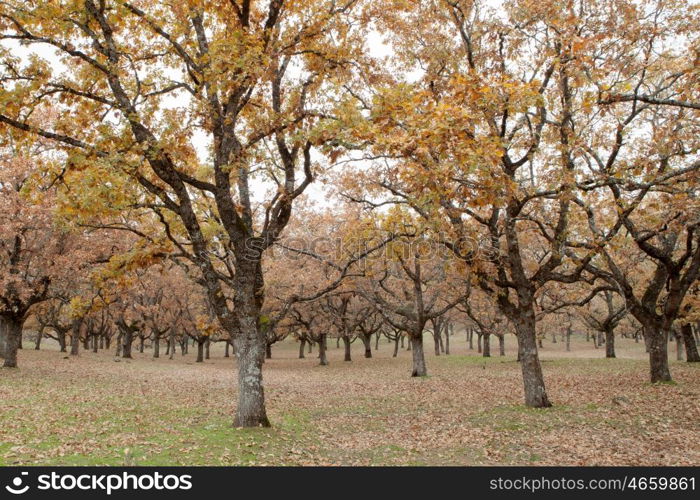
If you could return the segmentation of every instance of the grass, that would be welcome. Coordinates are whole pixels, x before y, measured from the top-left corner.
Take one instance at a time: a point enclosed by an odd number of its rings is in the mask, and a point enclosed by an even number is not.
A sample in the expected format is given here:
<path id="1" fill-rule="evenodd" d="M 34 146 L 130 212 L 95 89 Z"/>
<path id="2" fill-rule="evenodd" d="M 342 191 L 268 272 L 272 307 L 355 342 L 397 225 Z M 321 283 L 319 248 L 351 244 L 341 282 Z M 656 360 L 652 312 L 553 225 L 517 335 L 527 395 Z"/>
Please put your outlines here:
<path id="1" fill-rule="evenodd" d="M 236 394 L 233 361 L 214 348 L 211 359 L 202 364 L 193 363 L 194 355 L 153 360 L 148 353 L 136 354 L 134 361 L 115 363 L 109 353 L 82 352 L 78 358 L 68 358 L 51 349 L 21 351 L 19 370 L 0 369 L 0 398 L 4 404 L 0 420 L 0 465 L 441 465 L 524 464 L 699 465 L 700 452 L 697 448 L 700 384 L 696 365 L 672 361 L 673 384 L 650 384 L 642 346 L 620 338 L 617 359 L 603 359 L 604 351 L 576 340 L 570 353 L 560 344 L 548 345 L 541 352 L 548 393 L 555 406 L 547 409 L 533 409 L 523 406 L 520 370 L 511 347 L 506 357 L 483 358 L 461 346 L 452 346 L 453 355 L 436 357 L 426 352 L 429 377 L 410 378 L 411 353 L 402 350 L 398 358 L 391 358 L 392 346 L 382 343 L 372 359 L 364 359 L 358 347 L 351 363 L 342 362 L 342 350 L 329 349 L 330 366 L 318 368 L 315 353 L 298 361 L 296 344 L 289 342 L 274 347 L 274 359 L 264 365 L 268 413 L 274 427 L 267 429 L 235 429 L 232 425 Z"/>

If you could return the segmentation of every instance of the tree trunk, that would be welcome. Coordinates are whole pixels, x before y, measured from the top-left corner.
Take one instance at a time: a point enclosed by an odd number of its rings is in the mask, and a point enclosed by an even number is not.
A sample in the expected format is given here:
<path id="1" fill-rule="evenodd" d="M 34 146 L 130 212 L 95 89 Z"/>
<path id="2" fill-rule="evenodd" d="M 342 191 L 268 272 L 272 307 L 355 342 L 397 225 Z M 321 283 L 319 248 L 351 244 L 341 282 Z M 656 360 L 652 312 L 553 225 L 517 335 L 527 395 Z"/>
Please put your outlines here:
<path id="1" fill-rule="evenodd" d="M 483 334 L 481 332 L 477 332 L 477 351 L 478 353 L 482 353 L 482 338 Z"/>
<path id="2" fill-rule="evenodd" d="M 313 342 L 309 341 L 308 344 L 308 351 L 306 351 L 310 354 L 311 352 L 312 354 Z"/>
<path id="3" fill-rule="evenodd" d="M 144 352 L 145 342 L 145 338 L 142 336 L 140 336 L 139 352 L 142 353 Z"/>
<path id="4" fill-rule="evenodd" d="M 571 347 L 570 346 L 572 331 L 571 327 L 567 327 L 565 339 L 566 343 L 566 351 L 569 352 L 571 351 Z"/>
<path id="5" fill-rule="evenodd" d="M 160 344 L 160 335 L 156 334 L 155 333 L 155 337 L 153 341 L 153 358 L 159 358 Z"/>
<path id="6" fill-rule="evenodd" d="M 668 382 L 672 381 L 668 361 L 668 331 L 654 330 L 650 327 L 647 327 L 648 346 L 650 362 L 650 379 L 652 383 L 663 382 Z"/>
<path id="7" fill-rule="evenodd" d="M 434 342 L 434 351 L 436 356 L 440 356 L 440 338 L 441 334 L 439 329 L 438 328 L 434 328 L 433 338 Z"/>
<path id="8" fill-rule="evenodd" d="M 534 312 L 530 311 L 526 311 L 514 320 L 517 331 L 517 337 L 519 346 L 520 362 L 524 386 L 525 398 L 525 402 L 528 407 L 541 408 L 552 406 L 547 396 L 545 386 L 541 365 L 539 360 L 536 342 L 536 333 Z"/>
<path id="9" fill-rule="evenodd" d="M 229 358 L 230 356 L 230 341 L 231 340 L 227 339 L 225 341 L 225 352 L 224 356 L 225 358 Z"/>
<path id="10" fill-rule="evenodd" d="M 198 340 L 197 343 L 197 355 L 196 362 L 201 364 L 204 360 L 204 346 L 205 342 L 202 340 Z"/>
<path id="11" fill-rule="evenodd" d="M 371 336 L 366 336 L 362 335 L 361 338 L 363 342 L 364 346 L 364 351 L 365 349 L 364 356 L 366 358 L 372 358 L 371 345 Z M 379 337 L 380 336 L 377 336 L 377 341 Z"/>
<path id="12" fill-rule="evenodd" d="M 616 358 L 615 349 L 615 344 L 614 329 L 608 328 L 605 333 L 606 358 Z"/>
<path id="13" fill-rule="evenodd" d="M 176 347 L 175 346 L 175 335 L 174 331 L 171 331 L 171 332 L 168 339 L 168 349 L 169 359 L 172 360 L 174 356 Z"/>
<path id="14" fill-rule="evenodd" d="M 209 360 L 210 358 L 210 350 L 211 340 L 208 336 L 205 342 L 205 350 L 204 355 L 206 360 Z"/>
<path id="15" fill-rule="evenodd" d="M 22 333 L 24 320 L 13 317 L 0 317 L 0 356 L 4 357 L 4 362 L 3 366 L 9 368 L 17 368 L 17 352 L 19 348 L 20 340 Z"/>
<path id="16" fill-rule="evenodd" d="M 301 339 L 300 341 L 299 352 L 299 359 L 304 359 L 305 357 L 304 350 L 305 352 L 305 346 L 306 342 L 305 339 Z"/>
<path id="17" fill-rule="evenodd" d="M 557 343 L 556 334 L 554 331 L 552 334 L 552 343 Z"/>
<path id="18" fill-rule="evenodd" d="M 269 343 L 266 343 L 265 354 L 265 358 L 268 359 L 272 359 L 271 343 L 267 342 Z"/>
<path id="19" fill-rule="evenodd" d="M 35 350 L 40 350 L 41 342 L 43 338 L 43 334 L 45 327 L 42 325 L 38 331 L 35 343 Z"/>
<path id="20" fill-rule="evenodd" d="M 327 353 L 326 355 L 327 347 L 327 334 L 322 334 L 318 343 L 319 347 L 319 365 L 324 366 L 328 366 Z"/>
<path id="21" fill-rule="evenodd" d="M 348 362 L 352 361 L 351 356 L 351 343 L 349 337 L 345 334 L 342 338 L 344 345 L 344 361 Z"/>
<path id="22" fill-rule="evenodd" d="M 674 339 L 676 343 L 676 361 L 683 361 L 683 348 L 682 337 L 680 332 L 677 328 L 673 328 L 672 331 Z"/>
<path id="23" fill-rule="evenodd" d="M 77 356 L 79 354 L 80 340 L 80 329 L 82 321 L 81 319 L 75 319 L 72 323 L 71 329 L 72 333 L 71 346 L 71 350 L 70 354 L 73 356 Z"/>
<path id="24" fill-rule="evenodd" d="M 473 350 L 474 349 L 473 342 L 473 329 L 471 328 L 469 328 L 467 332 L 469 346 L 469 350 Z"/>
<path id="25" fill-rule="evenodd" d="M 256 316 L 241 319 L 241 327 L 246 329 L 234 336 L 235 350 L 238 363 L 238 403 L 234 423 L 234 427 L 271 427 L 266 414 L 263 384 L 262 379 L 262 368 L 264 352 L 264 341 L 257 331 L 257 314 Z"/>
<path id="26" fill-rule="evenodd" d="M 99 344 L 99 340 L 98 335 L 93 335 L 92 339 L 93 339 L 92 345 L 92 349 L 93 353 L 97 353 L 98 352 Z"/>
<path id="27" fill-rule="evenodd" d="M 375 334 L 375 351 L 378 350 L 380 338 L 381 336 L 379 332 L 378 332 L 376 333 Z M 370 355 L 365 357 L 371 357 L 371 352 L 370 350 Z"/>
<path id="28" fill-rule="evenodd" d="M 404 348 L 405 346 L 405 336 L 402 334 L 400 334 L 400 338 L 401 348 Z"/>
<path id="29" fill-rule="evenodd" d="M 693 333 L 691 324 L 686 324 L 681 326 L 681 332 L 683 339 L 685 347 L 686 355 L 686 362 L 700 362 L 700 355 L 698 351 L 697 345 Z"/>
<path id="30" fill-rule="evenodd" d="M 394 341 L 394 349 L 392 357 L 396 358 L 398 354 L 399 346 L 399 341 L 400 337 L 402 339 L 403 337 L 397 334 L 397 335 Z"/>
<path id="31" fill-rule="evenodd" d="M 427 371 L 423 349 L 423 335 L 421 334 L 411 336 L 412 352 L 413 366 L 412 373 L 412 377 L 427 376 Z"/>
<path id="32" fill-rule="evenodd" d="M 444 351 L 446 355 L 450 355 L 450 334 L 451 326 L 448 326 L 445 330 L 445 338 Z"/>
<path id="33" fill-rule="evenodd" d="M 133 334 L 134 332 L 130 329 L 125 329 L 122 339 L 122 358 L 128 359 L 132 359 L 132 352 Z"/>
<path id="34" fill-rule="evenodd" d="M 490 357 L 490 334 L 491 333 L 487 332 L 483 334 L 483 357 Z"/>
<path id="35" fill-rule="evenodd" d="M 67 352 L 66 333 L 65 329 L 60 331 L 56 331 L 56 333 L 60 349 L 60 352 Z"/>
<path id="36" fill-rule="evenodd" d="M 497 336 L 498 337 L 499 345 L 499 355 L 501 356 L 505 356 L 505 336 L 506 335 L 502 334 Z"/>

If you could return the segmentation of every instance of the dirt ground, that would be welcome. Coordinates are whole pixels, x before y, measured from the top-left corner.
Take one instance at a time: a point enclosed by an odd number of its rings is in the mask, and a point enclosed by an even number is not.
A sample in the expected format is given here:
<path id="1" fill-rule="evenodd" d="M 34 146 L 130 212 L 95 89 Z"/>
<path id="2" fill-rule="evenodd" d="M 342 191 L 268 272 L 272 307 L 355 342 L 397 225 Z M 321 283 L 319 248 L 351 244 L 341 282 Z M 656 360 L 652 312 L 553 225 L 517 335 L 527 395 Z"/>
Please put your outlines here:
<path id="1" fill-rule="evenodd" d="M 700 465 L 700 365 L 671 361 L 674 384 L 650 385 L 643 344 L 618 338 L 617 359 L 604 359 L 604 351 L 575 336 L 570 353 L 563 344 L 545 340 L 541 354 L 548 392 L 555 407 L 542 411 L 523 406 L 520 370 L 514 355 L 514 338 L 507 338 L 508 356 L 498 357 L 497 341 L 492 343 L 493 358 L 485 359 L 468 349 L 463 334 L 453 337 L 450 355 L 434 356 L 431 336 L 425 336 L 429 377 L 412 380 L 410 353 L 402 349 L 398 358 L 391 358 L 392 346 L 383 340 L 371 359 L 365 359 L 360 341 L 353 343 L 353 362 L 344 362 L 333 340 L 329 345 L 330 366 L 318 366 L 316 350 L 304 360 L 297 359 L 299 345 L 290 340 L 273 347 L 273 359 L 265 363 L 264 375 L 268 412 L 272 429 L 235 429 L 231 425 L 236 397 L 235 361 L 223 357 L 223 344 L 213 346 L 211 359 L 195 364 L 195 348 L 185 357 L 153 359 L 151 350 L 134 354 L 135 360 L 116 360 L 110 352 L 83 352 L 76 358 L 57 351 L 48 341 L 41 352 L 27 342 L 19 357 L 20 369 L 0 369 L 0 464 L 131 465 L 507 465 Z M 668 349 L 675 360 L 675 344 Z"/>

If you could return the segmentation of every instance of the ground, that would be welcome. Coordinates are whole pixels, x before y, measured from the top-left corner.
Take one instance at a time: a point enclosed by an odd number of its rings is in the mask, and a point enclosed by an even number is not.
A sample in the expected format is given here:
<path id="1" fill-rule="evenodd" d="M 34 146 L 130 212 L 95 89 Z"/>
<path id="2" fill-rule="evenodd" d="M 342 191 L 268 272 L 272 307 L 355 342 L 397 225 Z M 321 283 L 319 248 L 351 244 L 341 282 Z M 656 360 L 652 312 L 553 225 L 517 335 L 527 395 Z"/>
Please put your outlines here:
<path id="1" fill-rule="evenodd" d="M 545 341 L 541 354 L 547 386 L 554 408 L 539 410 L 524 408 L 519 367 L 515 359 L 510 337 L 508 356 L 485 359 L 468 349 L 462 334 L 452 338 L 452 355 L 434 357 L 430 336 L 426 338 L 428 378 L 410 378 L 410 353 L 402 350 L 398 359 L 391 359 L 392 345 L 382 341 L 373 359 L 364 359 L 360 341 L 353 344 L 353 362 L 342 362 L 342 350 L 330 343 L 330 367 L 317 366 L 316 350 L 304 360 L 297 359 L 298 345 L 291 340 L 273 347 L 273 358 L 265 363 L 264 378 L 271 429 L 238 429 L 231 427 L 236 396 L 234 361 L 224 358 L 221 343 L 212 349 L 212 359 L 195 364 L 195 348 L 185 357 L 153 359 L 149 350 L 130 361 L 116 359 L 109 353 L 81 352 L 77 359 L 58 352 L 51 346 L 36 352 L 28 345 L 19 355 L 20 369 L 0 369 L 0 465 L 424 465 L 700 465 L 700 365 L 671 361 L 674 384 L 650 385 L 643 345 L 627 339 L 618 339 L 618 359 L 604 359 L 604 350 L 575 337 L 571 352 L 565 352 L 564 344 Z M 675 359 L 675 345 L 669 347 Z"/>

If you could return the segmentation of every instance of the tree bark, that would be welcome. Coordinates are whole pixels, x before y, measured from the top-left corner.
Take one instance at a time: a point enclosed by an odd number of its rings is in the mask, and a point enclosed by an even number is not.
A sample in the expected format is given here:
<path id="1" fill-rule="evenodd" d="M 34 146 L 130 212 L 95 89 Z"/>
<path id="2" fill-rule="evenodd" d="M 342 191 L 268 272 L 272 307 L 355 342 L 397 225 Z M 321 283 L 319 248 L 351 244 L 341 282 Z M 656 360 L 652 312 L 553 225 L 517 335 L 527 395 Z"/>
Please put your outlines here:
<path id="1" fill-rule="evenodd" d="M 265 348 L 265 358 L 268 359 L 272 359 L 271 343 L 267 342 Z"/>
<path id="2" fill-rule="evenodd" d="M 326 352 L 327 348 L 327 334 L 322 334 L 318 344 L 319 344 L 319 365 L 323 366 L 327 366 L 328 364 L 327 356 Z"/>
<path id="3" fill-rule="evenodd" d="M 160 334 L 154 333 L 153 348 L 153 358 L 155 359 L 159 358 L 160 344 Z"/>
<path id="4" fill-rule="evenodd" d="M 392 357 L 396 358 L 398 354 L 399 346 L 399 339 L 403 337 L 397 334 L 397 335 L 394 341 L 394 349 Z"/>
<path id="5" fill-rule="evenodd" d="M 606 358 L 616 358 L 615 349 L 615 340 L 614 331 L 612 328 L 608 328 L 605 332 Z"/>
<path id="6" fill-rule="evenodd" d="M 204 341 L 199 341 L 198 339 L 197 344 L 197 355 L 196 362 L 201 364 L 204 360 Z"/>
<path id="7" fill-rule="evenodd" d="M 474 349 L 473 342 L 473 329 L 471 328 L 469 328 L 467 332 L 469 346 L 469 350 L 473 350 Z"/>
<path id="8" fill-rule="evenodd" d="M 444 343 L 445 354 L 448 355 L 450 354 L 450 336 L 451 332 L 450 331 L 452 327 L 451 324 L 445 330 L 445 345 Z"/>
<path id="9" fill-rule="evenodd" d="M 122 358 L 128 359 L 132 359 L 132 354 L 133 334 L 134 332 L 130 329 L 126 329 L 123 334 L 122 341 Z"/>
<path id="10" fill-rule="evenodd" d="M 204 356 L 207 361 L 208 360 L 210 359 L 210 350 L 211 340 L 208 336 L 205 342 L 204 351 L 205 349 Z"/>
<path id="11" fill-rule="evenodd" d="M 427 371 L 423 348 L 423 336 L 421 332 L 420 334 L 411 336 L 413 366 L 412 373 L 412 377 L 427 376 Z"/>
<path id="12" fill-rule="evenodd" d="M 700 355 L 698 351 L 697 345 L 693 333 L 691 324 L 684 324 L 681 328 L 681 333 L 684 342 L 686 354 L 686 362 L 700 362 Z"/>
<path id="13" fill-rule="evenodd" d="M 497 336 L 498 337 L 499 345 L 499 355 L 501 356 L 505 356 L 505 336 L 506 335 L 502 334 Z"/>
<path id="14" fill-rule="evenodd" d="M 344 361 L 348 362 L 352 361 L 351 356 L 351 344 L 350 340 L 348 336 L 344 335 L 342 338 L 344 345 Z"/>
<path id="15" fill-rule="evenodd" d="M 299 356 L 298 354 L 299 359 L 304 359 L 305 357 L 304 350 L 305 352 L 305 346 L 306 342 L 305 339 L 301 339 L 300 341 L 299 352 Z"/>
<path id="16" fill-rule="evenodd" d="M 361 335 L 361 338 L 364 345 L 364 357 L 367 358 L 372 358 L 371 345 L 371 336 L 369 336 Z M 378 341 L 378 337 L 377 335 L 377 339 Z"/>
<path id="17" fill-rule="evenodd" d="M 41 343 L 43 338 L 43 334 L 45 327 L 42 325 L 37 333 L 37 335 L 35 343 L 35 350 L 40 350 Z"/>
<path id="18" fill-rule="evenodd" d="M 650 379 L 652 383 L 663 382 L 668 382 L 672 381 L 668 361 L 668 331 L 652 330 L 652 327 L 647 327 L 648 344 L 650 363 Z"/>
<path id="19" fill-rule="evenodd" d="M 525 402 L 528 407 L 540 408 L 551 407 L 552 405 L 547 396 L 540 362 L 537 351 L 535 321 L 534 312 L 530 311 L 526 311 L 514 319 L 519 347 L 520 362 L 524 386 L 525 398 Z"/>
<path id="20" fill-rule="evenodd" d="M 72 323 L 71 330 L 72 334 L 71 345 L 71 353 L 70 351 L 71 356 L 76 356 L 79 354 L 80 340 L 80 328 L 82 323 L 82 319 L 75 319 Z"/>
<path id="21" fill-rule="evenodd" d="M 238 401 L 234 423 L 234 427 L 271 427 L 266 414 L 263 384 L 262 379 L 262 368 L 264 352 L 264 343 L 257 329 L 257 317 L 245 317 L 240 320 L 241 326 L 247 329 L 234 336 L 235 349 L 238 362 Z"/>
<path id="22" fill-rule="evenodd" d="M 487 332 L 483 334 L 483 357 L 489 357 L 491 356 L 490 351 L 490 339 L 491 333 Z"/>
<path id="23" fill-rule="evenodd" d="M 9 368 L 17 368 L 17 353 L 19 349 L 20 338 L 21 338 L 24 320 L 19 318 L 6 316 L 0 318 L 0 356 L 4 357 L 4 362 L 3 366 Z"/>

